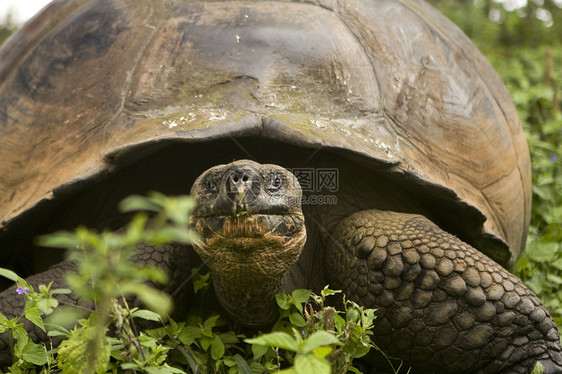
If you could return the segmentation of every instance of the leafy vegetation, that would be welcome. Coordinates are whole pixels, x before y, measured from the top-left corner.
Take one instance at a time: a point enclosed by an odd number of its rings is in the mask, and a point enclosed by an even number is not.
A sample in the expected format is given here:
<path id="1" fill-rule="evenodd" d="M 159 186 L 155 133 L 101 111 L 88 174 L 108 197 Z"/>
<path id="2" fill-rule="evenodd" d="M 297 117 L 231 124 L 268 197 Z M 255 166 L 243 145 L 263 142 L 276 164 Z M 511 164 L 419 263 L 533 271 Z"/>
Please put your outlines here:
<path id="1" fill-rule="evenodd" d="M 188 197 L 169 198 L 159 194 L 153 194 L 148 198 L 133 196 L 122 202 L 121 211 L 128 212 L 142 210 L 123 231 L 97 233 L 81 227 L 72 232 L 60 232 L 41 238 L 42 244 L 68 249 L 68 259 L 76 263 L 77 271 L 68 275 L 66 280 L 74 295 L 79 296 L 82 301 L 89 300 L 92 310 L 86 315 L 81 315 L 72 307 L 61 307 L 53 295 L 71 293 L 70 289 L 51 289 L 51 285 L 39 287 L 38 291 L 10 270 L 0 268 L 0 274 L 16 282 L 18 293 L 27 300 L 22 314 L 9 320 L 0 313 L 0 332 L 9 334 L 13 365 L 8 368 L 10 373 L 49 372 L 76 373 L 107 373 L 136 372 L 166 374 L 186 373 L 187 369 L 194 373 L 273 373 L 281 370 L 286 373 L 360 373 L 352 363 L 375 347 L 370 338 L 375 318 L 373 309 L 366 309 L 343 298 L 344 310 L 338 311 L 325 303 L 327 298 L 340 292 L 325 287 L 318 296 L 307 290 L 296 290 L 289 294 L 278 294 L 276 298 L 279 308 L 279 319 L 268 334 L 248 338 L 240 332 L 233 331 L 219 314 L 206 315 L 200 311 L 189 315 L 185 322 L 176 322 L 168 316 L 172 302 L 168 295 L 148 285 L 148 281 L 162 283 L 166 281 L 166 275 L 156 268 L 139 267 L 130 261 L 138 242 L 159 245 L 172 242 L 188 244 L 194 236 L 188 228 L 188 220 L 193 201 Z M 52 339 L 50 347 L 57 338 L 61 342 L 54 350 L 33 342 L 24 328 L 25 319 L 43 331 Z M 210 274 L 200 274 L 195 268 L 191 282 L 196 293 L 202 294 L 210 285 Z M 140 319 L 159 327 L 140 330 L 137 325 Z M 141 300 L 146 309 L 128 306 L 133 297 Z M 71 331 L 63 326 L 74 326 Z M 150 220 L 147 211 L 154 215 Z"/>
<path id="2" fill-rule="evenodd" d="M 540 45 L 545 46 L 554 46 L 562 44 L 562 10 L 555 0 L 528 0 L 524 5 L 516 8 L 515 4 L 524 2 L 512 1 L 484 0 L 426 0 L 438 9 L 462 29 L 484 54 L 489 57 L 489 53 L 499 49 L 503 52 L 516 51 L 522 48 L 535 48 Z"/>

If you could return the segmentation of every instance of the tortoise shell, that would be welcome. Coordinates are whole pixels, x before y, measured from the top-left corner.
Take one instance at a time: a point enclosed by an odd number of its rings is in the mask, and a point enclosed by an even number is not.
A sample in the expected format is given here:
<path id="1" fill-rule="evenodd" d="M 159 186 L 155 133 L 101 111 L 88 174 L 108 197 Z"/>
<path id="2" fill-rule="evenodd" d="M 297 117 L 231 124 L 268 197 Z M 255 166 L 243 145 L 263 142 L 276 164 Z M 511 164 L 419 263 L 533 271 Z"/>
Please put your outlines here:
<path id="1" fill-rule="evenodd" d="M 491 66 L 461 31 L 429 5 L 415 0 L 322 0 L 306 2 L 266 1 L 56 0 L 24 26 L 0 50 L 0 244 L 4 258 L 14 237 L 32 236 L 62 211 L 76 196 L 172 143 L 198 150 L 188 165 L 194 167 L 220 151 L 212 142 L 227 138 L 235 142 L 250 136 L 261 139 L 264 147 L 270 142 L 286 144 L 294 149 L 326 150 L 378 172 L 417 196 L 452 231 L 504 265 L 510 265 L 523 249 L 530 217 L 531 197 L 529 152 L 516 111 L 507 91 Z"/>

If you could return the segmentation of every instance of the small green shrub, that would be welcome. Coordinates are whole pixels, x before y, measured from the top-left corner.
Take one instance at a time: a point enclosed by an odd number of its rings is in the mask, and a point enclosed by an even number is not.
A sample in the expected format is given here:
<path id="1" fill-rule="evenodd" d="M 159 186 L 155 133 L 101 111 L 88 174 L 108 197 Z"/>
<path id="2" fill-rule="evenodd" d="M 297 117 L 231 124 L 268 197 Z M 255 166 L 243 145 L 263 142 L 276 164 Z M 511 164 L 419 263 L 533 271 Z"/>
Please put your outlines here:
<path id="1" fill-rule="evenodd" d="M 8 320 L 4 315 L 0 313 L 0 333 L 7 333 L 9 337 L 9 345 L 13 364 L 10 368 L 10 373 L 22 373 L 31 370 L 36 366 L 50 365 L 52 361 L 45 345 L 34 343 L 28 336 L 27 332 L 24 328 L 23 320 L 26 319 L 45 332 L 46 330 L 42 316 L 51 314 L 58 305 L 58 301 L 52 297 L 56 294 L 68 293 L 71 291 L 62 289 L 50 290 L 51 285 L 46 286 L 41 285 L 38 292 L 23 279 L 13 272 L 7 269 L 0 269 L 0 275 L 17 282 L 17 293 L 21 295 L 25 298 L 25 305 L 24 309 L 20 315 Z"/>

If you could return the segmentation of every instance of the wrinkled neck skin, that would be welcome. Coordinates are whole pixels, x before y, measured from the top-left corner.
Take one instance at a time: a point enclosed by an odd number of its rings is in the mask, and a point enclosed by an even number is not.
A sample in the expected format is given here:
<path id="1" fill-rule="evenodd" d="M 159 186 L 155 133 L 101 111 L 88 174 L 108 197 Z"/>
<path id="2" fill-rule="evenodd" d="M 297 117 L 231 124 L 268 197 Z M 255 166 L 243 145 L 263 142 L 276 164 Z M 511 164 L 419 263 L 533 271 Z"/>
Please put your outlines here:
<path id="1" fill-rule="evenodd" d="M 269 235 L 259 238 L 240 238 L 214 237 L 204 242 L 195 242 L 194 247 L 213 273 L 215 291 L 221 304 L 231 318 L 240 324 L 252 327 L 261 327 L 274 322 L 277 317 L 278 311 L 275 295 L 284 290 L 285 282 L 290 268 L 297 262 L 306 241 L 306 231 L 302 223 L 297 234 L 287 237 L 282 237 Z M 298 222 L 303 223 L 302 214 Z M 204 248 L 215 248 L 210 252 Z"/>
<path id="2" fill-rule="evenodd" d="M 240 287 L 240 283 L 235 280 L 224 280 L 215 275 L 213 283 L 218 297 L 229 318 L 238 323 L 251 327 L 261 327 L 274 323 L 278 315 L 278 308 L 275 297 L 276 294 L 283 291 L 283 277 L 275 278 L 267 280 L 259 280 L 247 279 L 245 283 L 246 287 Z"/>

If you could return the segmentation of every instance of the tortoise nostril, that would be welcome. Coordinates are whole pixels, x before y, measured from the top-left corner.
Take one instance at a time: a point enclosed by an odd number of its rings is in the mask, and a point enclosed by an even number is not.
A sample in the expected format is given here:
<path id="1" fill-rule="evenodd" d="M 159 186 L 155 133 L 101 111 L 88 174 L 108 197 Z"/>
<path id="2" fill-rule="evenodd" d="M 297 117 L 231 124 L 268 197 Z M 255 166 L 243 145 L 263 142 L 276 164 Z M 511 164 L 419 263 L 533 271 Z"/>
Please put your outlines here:
<path id="1" fill-rule="evenodd" d="M 257 173 L 252 170 L 247 169 L 237 169 L 231 170 L 227 178 L 228 183 L 234 187 L 235 186 L 241 187 L 253 181 L 259 177 Z"/>
<path id="2" fill-rule="evenodd" d="M 230 199 L 239 203 L 249 203 L 254 200 L 259 196 L 262 184 L 260 174 L 256 171 L 247 167 L 233 167 L 226 171 L 226 177 L 224 180 L 226 191 Z"/>

